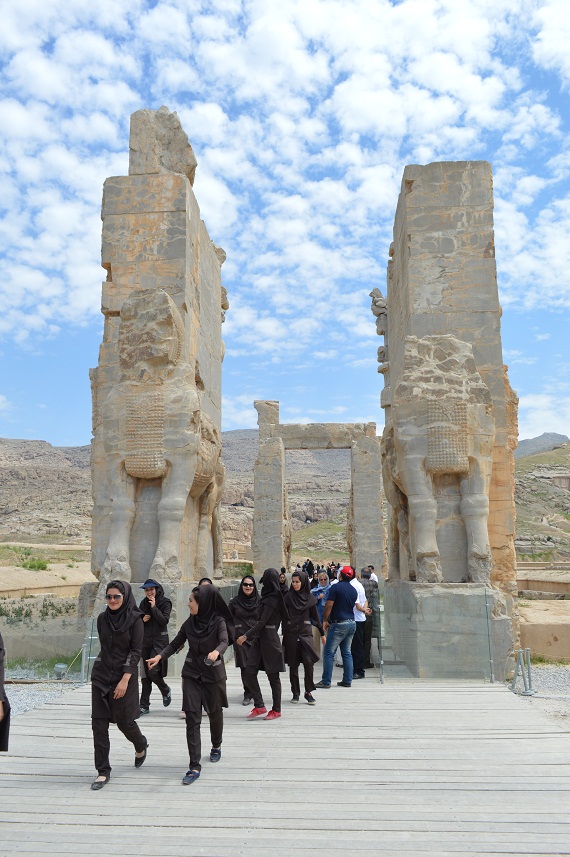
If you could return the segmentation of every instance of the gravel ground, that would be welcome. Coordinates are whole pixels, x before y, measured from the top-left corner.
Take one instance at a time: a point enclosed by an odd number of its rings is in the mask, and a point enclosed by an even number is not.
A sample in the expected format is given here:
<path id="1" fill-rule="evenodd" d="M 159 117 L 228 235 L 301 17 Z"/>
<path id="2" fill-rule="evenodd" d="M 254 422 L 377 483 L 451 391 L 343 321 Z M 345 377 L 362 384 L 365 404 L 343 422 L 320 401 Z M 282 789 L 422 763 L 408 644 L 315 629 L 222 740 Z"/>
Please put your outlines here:
<path id="1" fill-rule="evenodd" d="M 38 707 L 57 698 L 62 694 L 73 688 L 72 684 L 46 680 L 45 682 L 34 684 L 6 684 L 6 690 L 10 703 L 12 716 L 16 716 L 24 712 Z M 38 679 L 37 673 L 32 670 L 19 669 L 6 671 L 6 678 L 21 679 Z M 79 682 L 79 674 L 70 674 L 69 679 Z"/>

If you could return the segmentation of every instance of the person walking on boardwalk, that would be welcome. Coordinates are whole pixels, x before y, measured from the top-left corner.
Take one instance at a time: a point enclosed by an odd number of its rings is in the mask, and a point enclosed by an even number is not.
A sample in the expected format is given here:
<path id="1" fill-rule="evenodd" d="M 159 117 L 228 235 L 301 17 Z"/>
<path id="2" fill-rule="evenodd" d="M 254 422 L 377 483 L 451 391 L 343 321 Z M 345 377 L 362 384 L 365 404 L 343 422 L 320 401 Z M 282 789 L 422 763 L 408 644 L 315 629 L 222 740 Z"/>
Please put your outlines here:
<path id="1" fill-rule="evenodd" d="M 109 729 L 109 724 L 114 723 L 135 748 L 135 767 L 140 768 L 146 759 L 148 743 L 136 722 L 140 714 L 138 690 L 138 665 L 142 650 L 144 631 L 141 611 L 137 607 L 130 584 L 124 581 L 114 580 L 107 584 L 106 593 L 107 608 L 97 617 L 97 627 L 101 649 L 92 667 L 92 726 L 94 745 L 95 766 L 99 775 L 91 785 L 92 790 L 99 790 L 107 784 L 111 776 Z"/>
<path id="2" fill-rule="evenodd" d="M 319 659 L 313 646 L 311 619 L 320 633 L 322 642 L 325 643 L 324 631 L 318 615 L 316 599 L 311 591 L 307 574 L 301 571 L 292 573 L 291 587 L 284 600 L 289 616 L 283 630 L 283 644 L 286 662 L 289 666 L 289 671 L 293 703 L 299 702 L 300 696 L 299 665 L 303 663 L 304 673 L 304 698 L 310 705 L 314 705 L 316 701 L 311 693 L 315 688 L 313 676 L 314 672 L 314 665 Z"/>
<path id="3" fill-rule="evenodd" d="M 182 670 L 183 709 L 186 717 L 186 732 L 189 757 L 189 768 L 182 780 L 182 784 L 191 784 L 201 776 L 201 738 L 200 731 L 203 707 L 209 717 L 211 743 L 210 762 L 219 762 L 222 754 L 223 720 L 223 709 L 228 707 L 226 688 L 226 673 L 223 655 L 233 637 L 233 620 L 229 609 L 218 590 L 213 585 L 203 585 L 193 588 L 189 598 L 190 616 L 183 624 L 173 640 L 158 654 L 146 662 L 151 670 L 162 660 L 168 659 L 187 642 L 188 650 Z"/>
<path id="4" fill-rule="evenodd" d="M 230 601 L 228 606 L 234 620 L 236 637 L 250 630 L 257 622 L 259 618 L 259 612 L 260 598 L 254 578 L 250 574 L 241 579 L 238 593 Z M 251 703 L 253 696 L 247 685 L 246 676 L 247 660 L 251 644 L 247 640 L 242 646 L 234 645 L 234 652 L 235 665 L 240 668 L 244 694 L 242 704 L 247 705 Z"/>
<path id="5" fill-rule="evenodd" d="M 261 587 L 260 612 L 258 622 L 250 629 L 235 640 L 239 647 L 251 641 L 251 646 L 248 656 L 246 671 L 246 683 L 253 695 L 254 706 L 248 717 L 249 721 L 265 715 L 264 720 L 274 720 L 281 717 L 281 686 L 280 673 L 285 671 L 283 649 L 278 634 L 279 625 L 288 621 L 288 615 L 279 583 L 279 572 L 274 568 L 267 568 L 261 578 Z M 258 679 L 259 669 L 266 672 L 272 690 L 272 709 L 267 713 Z"/>
<path id="6" fill-rule="evenodd" d="M 142 674 L 141 681 L 142 689 L 140 699 L 140 715 L 149 713 L 152 685 L 155 683 L 162 695 L 163 706 L 168 707 L 171 702 L 171 690 L 164 680 L 167 674 L 167 661 L 161 661 L 154 670 L 149 671 L 145 661 L 163 650 L 169 641 L 167 627 L 172 609 L 172 602 L 166 597 L 162 586 L 155 579 L 147 579 L 140 588 L 145 590 L 145 596 L 139 604 L 139 608 L 143 614 L 144 631 L 142 655 Z"/>
<path id="7" fill-rule="evenodd" d="M 4 687 L 4 670 L 5 650 L 2 636 L 0 633 L 0 752 L 7 752 L 9 743 L 10 719 L 10 705 Z"/>
<path id="8" fill-rule="evenodd" d="M 349 566 L 345 566 L 340 570 L 338 583 L 330 588 L 325 606 L 323 626 L 327 634 L 323 655 L 323 672 L 321 681 L 317 683 L 316 687 L 326 689 L 331 687 L 335 650 L 340 646 L 343 662 L 343 679 L 336 684 L 342 687 L 351 687 L 353 675 L 353 661 L 351 651 L 351 643 L 355 632 L 354 607 L 357 597 L 357 591 L 351 584 L 355 571 Z"/>

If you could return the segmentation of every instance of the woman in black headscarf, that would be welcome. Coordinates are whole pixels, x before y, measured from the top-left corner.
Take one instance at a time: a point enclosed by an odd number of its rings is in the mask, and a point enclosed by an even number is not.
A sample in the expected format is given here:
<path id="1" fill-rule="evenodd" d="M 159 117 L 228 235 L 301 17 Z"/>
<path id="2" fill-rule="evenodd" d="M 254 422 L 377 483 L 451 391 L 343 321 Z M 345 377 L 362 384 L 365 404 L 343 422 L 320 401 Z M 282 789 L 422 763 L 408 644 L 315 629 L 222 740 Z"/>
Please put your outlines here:
<path id="1" fill-rule="evenodd" d="M 186 731 L 189 756 L 189 769 L 182 780 L 183 784 L 190 784 L 200 777 L 201 769 L 201 744 L 200 729 L 203 706 L 209 718 L 212 747 L 210 754 L 210 762 L 218 762 L 221 758 L 221 749 L 223 729 L 223 709 L 228 707 L 226 688 L 226 674 L 223 655 L 234 636 L 232 615 L 219 592 L 213 585 L 203 585 L 193 588 L 189 598 L 190 616 L 184 623 L 171 643 L 159 654 L 147 661 L 148 667 L 152 669 L 163 659 L 167 659 L 174 654 L 187 642 L 188 651 L 182 670 L 183 711 L 186 717 Z"/>
<path id="2" fill-rule="evenodd" d="M 2 636 L 0 633 L 0 751 L 6 752 L 8 750 L 10 723 L 10 705 L 4 689 L 4 663 L 5 651 Z"/>
<path id="3" fill-rule="evenodd" d="M 314 665 L 319 659 L 314 649 L 313 642 L 311 620 L 319 631 L 323 645 L 326 641 L 324 630 L 319 618 L 315 598 L 310 589 L 308 575 L 304 572 L 295 571 L 292 576 L 291 587 L 285 598 L 285 602 L 289 615 L 289 620 L 284 628 L 283 641 L 286 662 L 289 666 L 289 670 L 293 703 L 297 703 L 300 697 L 299 666 L 302 662 L 304 669 L 304 697 L 311 706 L 317 702 L 312 695 L 315 685 L 313 677 Z"/>
<path id="4" fill-rule="evenodd" d="M 172 602 L 166 597 L 162 586 L 155 579 L 147 579 L 140 588 L 145 590 L 145 596 L 139 604 L 139 609 L 143 612 L 144 633 L 142 655 L 142 666 L 140 706 L 140 715 L 149 713 L 152 685 L 156 684 L 162 696 L 163 706 L 168 707 L 171 702 L 171 690 L 164 680 L 167 674 L 167 661 L 161 661 L 155 669 L 149 671 L 146 665 L 146 660 L 160 652 L 169 642 L 167 627 L 172 609 Z"/>
<path id="5" fill-rule="evenodd" d="M 275 568 L 265 569 L 260 582 L 262 586 L 260 604 L 259 620 L 253 627 L 235 640 L 239 647 L 251 641 L 251 646 L 248 656 L 246 670 L 246 683 L 253 695 L 254 707 L 247 718 L 252 720 L 263 715 L 265 720 L 274 720 L 281 717 L 281 683 L 279 673 L 285 671 L 282 645 L 278 635 L 280 622 L 286 623 L 288 616 L 280 586 L 279 573 Z M 272 708 L 268 714 L 259 685 L 258 674 L 260 669 L 266 672 L 272 691 Z"/>
<path id="6" fill-rule="evenodd" d="M 259 610 L 260 598 L 254 578 L 250 574 L 241 579 L 238 593 L 229 601 L 229 608 L 234 620 L 236 637 L 250 630 L 257 622 L 259 618 Z M 243 646 L 234 646 L 234 652 L 235 666 L 240 668 L 244 693 L 242 705 L 249 705 L 254 696 L 247 686 L 246 675 L 247 660 L 251 643 L 246 642 Z"/>
<path id="7" fill-rule="evenodd" d="M 281 567 L 279 575 L 279 582 L 282 595 L 285 596 L 289 589 L 289 586 L 287 580 L 287 572 L 286 567 Z"/>
<path id="8" fill-rule="evenodd" d="M 138 682 L 138 663 L 141 655 L 143 640 L 143 621 L 130 586 L 127 582 L 115 580 L 107 583 L 106 592 L 107 609 L 97 617 L 97 627 L 101 648 L 92 668 L 92 724 L 95 759 L 98 776 L 91 786 L 93 790 L 101 789 L 110 779 L 111 768 L 109 760 L 109 723 L 114 722 L 125 736 L 135 747 L 135 767 L 141 767 L 146 758 L 148 743 L 135 721 L 139 715 Z"/>

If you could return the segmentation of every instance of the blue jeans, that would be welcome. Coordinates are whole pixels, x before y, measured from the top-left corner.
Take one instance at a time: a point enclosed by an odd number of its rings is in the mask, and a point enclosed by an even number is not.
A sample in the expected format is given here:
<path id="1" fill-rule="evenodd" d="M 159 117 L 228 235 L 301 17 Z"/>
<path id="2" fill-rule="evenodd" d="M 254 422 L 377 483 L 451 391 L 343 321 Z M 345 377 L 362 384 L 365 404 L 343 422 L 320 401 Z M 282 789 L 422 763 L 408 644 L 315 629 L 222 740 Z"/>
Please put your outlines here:
<path id="1" fill-rule="evenodd" d="M 343 661 L 343 681 L 350 684 L 353 678 L 353 660 L 351 652 L 351 644 L 356 628 L 356 621 L 347 621 L 342 623 L 333 622 L 330 626 L 328 630 L 323 653 L 323 671 L 322 680 L 323 684 L 330 685 L 332 681 L 332 677 L 334 662 L 334 653 L 339 645 Z"/>

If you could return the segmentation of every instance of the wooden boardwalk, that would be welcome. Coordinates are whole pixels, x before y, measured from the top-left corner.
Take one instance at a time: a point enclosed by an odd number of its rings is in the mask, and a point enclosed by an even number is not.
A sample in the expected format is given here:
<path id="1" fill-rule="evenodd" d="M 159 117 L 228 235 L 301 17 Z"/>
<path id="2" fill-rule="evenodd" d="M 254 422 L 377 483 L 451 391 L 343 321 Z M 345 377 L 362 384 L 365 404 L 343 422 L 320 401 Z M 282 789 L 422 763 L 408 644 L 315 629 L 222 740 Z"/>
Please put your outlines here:
<path id="1" fill-rule="evenodd" d="M 319 690 L 317 706 L 289 704 L 288 682 L 284 681 L 284 716 L 279 722 L 245 721 L 248 710 L 237 704 L 240 693 L 238 671 L 229 666 L 230 709 L 226 712 L 223 757 L 219 765 L 210 764 L 206 751 L 201 778 L 191 786 L 180 785 L 187 763 L 184 722 L 177 718 L 181 696 L 178 679 L 172 679 L 174 702 L 168 710 L 154 704 L 150 715 L 139 721 L 150 742 L 148 761 L 137 771 L 133 766 L 133 751 L 112 726 L 112 780 L 103 790 L 94 793 L 88 788 L 93 777 L 88 687 L 72 690 L 57 701 L 14 718 L 10 753 L 0 756 L 0 855 L 94 855 L 156 857 L 239 857 L 243 855 L 361 857 L 426 857 L 430 855 L 570 855 L 570 732 L 501 685 L 487 685 L 389 681 L 382 686 L 373 675 L 347 689 Z M 204 750 L 210 750 L 207 720 L 203 721 Z"/>

